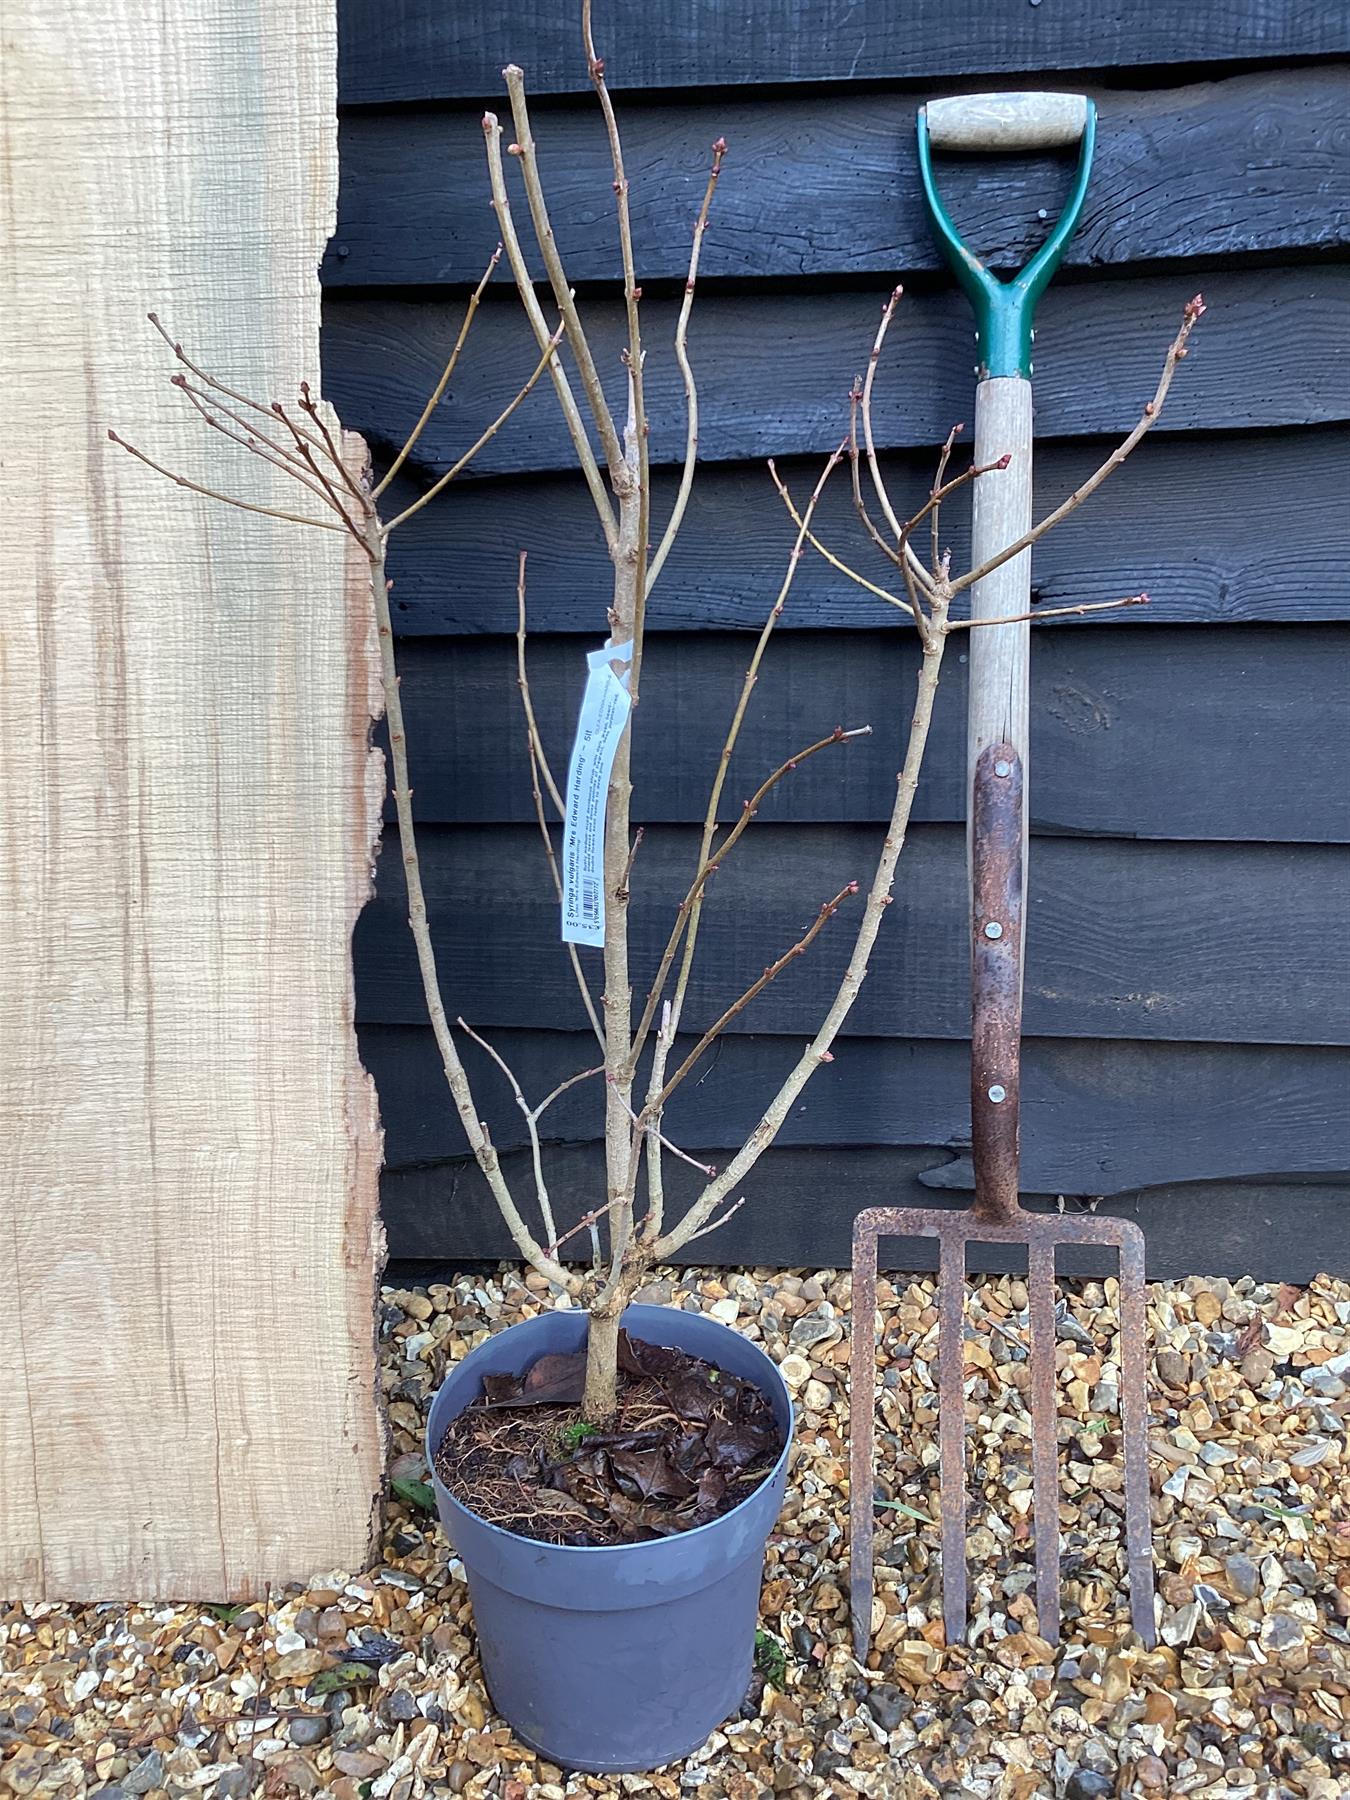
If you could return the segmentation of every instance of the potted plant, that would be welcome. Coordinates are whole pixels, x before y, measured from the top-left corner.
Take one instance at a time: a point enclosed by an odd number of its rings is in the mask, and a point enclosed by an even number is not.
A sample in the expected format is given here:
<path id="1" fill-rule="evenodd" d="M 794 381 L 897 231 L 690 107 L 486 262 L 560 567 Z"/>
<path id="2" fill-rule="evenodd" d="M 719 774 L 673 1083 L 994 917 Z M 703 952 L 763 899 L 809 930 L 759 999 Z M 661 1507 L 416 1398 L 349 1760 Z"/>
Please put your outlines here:
<path id="1" fill-rule="evenodd" d="M 294 409 L 247 398 L 196 365 L 166 333 L 180 366 L 172 379 L 213 429 L 289 473 L 309 492 L 309 512 L 280 516 L 349 534 L 366 560 L 379 642 L 400 853 L 430 1023 L 463 1131 L 520 1255 L 569 1303 L 493 1336 L 452 1370 L 431 1408 L 426 1445 L 442 1520 L 467 1570 L 486 1682 L 500 1712 L 530 1744 L 565 1766 L 602 1771 L 644 1770 L 688 1754 L 739 1705 L 750 1677 L 763 1551 L 784 1494 L 792 1427 L 791 1398 L 773 1363 L 748 1339 L 707 1316 L 631 1303 L 652 1267 L 678 1257 L 741 1207 L 740 1189 L 848 1020 L 888 908 L 925 751 L 946 643 L 971 622 L 950 616 L 954 601 L 988 570 L 954 574 L 939 537 L 943 501 L 1008 462 L 948 472 L 958 426 L 943 445 L 933 486 L 906 520 L 887 493 L 873 441 L 871 403 L 876 370 L 901 291 L 891 294 L 850 404 L 848 429 L 802 507 L 769 467 L 793 526 L 783 576 L 765 613 L 716 762 L 695 864 L 655 971 L 630 967 L 629 921 L 640 829 L 634 832 L 629 744 L 641 697 L 647 605 L 685 517 L 698 447 L 698 393 L 686 342 L 701 248 L 726 147 L 717 140 L 699 212 L 673 348 L 687 400 L 686 446 L 674 507 L 658 528 L 652 517 L 642 325 L 622 142 L 583 0 L 583 46 L 608 139 L 627 321 L 625 418 L 615 417 L 550 225 L 521 70 L 504 71 L 515 136 L 508 144 L 494 114 L 483 116 L 490 188 L 500 236 L 435 390 L 401 450 L 376 480 L 359 439 L 344 434 L 304 383 Z M 440 989 L 419 865 L 386 570 L 390 536 L 449 485 L 546 377 L 554 388 L 613 563 L 606 642 L 590 656 L 579 736 L 563 791 L 537 727 L 526 665 L 525 556 L 518 565 L 518 681 L 544 855 L 562 909 L 565 952 L 597 1041 L 594 1063 L 533 1104 L 495 1046 L 447 1009 Z M 808 546 L 910 620 L 923 655 L 890 818 L 866 881 L 844 873 L 795 943 L 773 947 L 772 960 L 715 1018 L 686 1029 L 685 1006 L 708 888 L 771 794 L 805 760 L 867 736 L 870 726 L 821 728 L 763 776 L 731 825 L 720 824 L 727 775 L 763 659 Z M 851 907 L 857 914 L 847 966 L 812 1038 L 723 1169 L 702 1166 L 667 1139 L 664 1110 L 728 1025 Z M 395 511 L 386 496 L 452 379 L 482 295 L 504 253 L 538 344 L 539 358 L 501 414 L 414 501 Z M 586 1080 L 603 1092 L 606 1192 L 581 1219 L 560 1228 L 547 1190 L 539 1120 L 562 1091 Z M 473 1042 L 507 1083 L 525 1120 L 533 1160 L 535 1226 L 504 1174 L 460 1052 L 460 1038 Z M 825 482 L 846 462 L 857 512 L 874 548 L 901 574 L 900 594 L 860 574 L 819 541 L 812 520 Z M 1190 322 L 1171 348 L 1163 382 L 1136 430 L 1090 480 L 1027 535 L 1029 545 L 1088 495 L 1153 424 Z M 513 214 L 507 170 L 516 167 L 558 318 L 545 317 Z M 677 1218 L 669 1215 L 662 1169 L 671 1155 L 700 1170 L 699 1190 Z M 113 433 L 108 435 L 154 469 L 189 484 Z M 922 523 L 934 546 L 926 563 L 912 541 Z M 559 859 L 547 802 L 566 829 Z M 567 342 L 581 399 L 557 352 Z"/>

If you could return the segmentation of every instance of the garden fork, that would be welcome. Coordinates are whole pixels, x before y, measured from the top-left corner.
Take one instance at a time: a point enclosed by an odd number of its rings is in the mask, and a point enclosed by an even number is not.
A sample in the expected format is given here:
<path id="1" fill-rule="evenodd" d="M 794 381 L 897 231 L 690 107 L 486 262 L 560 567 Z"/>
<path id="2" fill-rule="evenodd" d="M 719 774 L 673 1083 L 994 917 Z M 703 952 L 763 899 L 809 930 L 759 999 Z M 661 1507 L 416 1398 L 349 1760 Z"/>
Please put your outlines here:
<path id="1" fill-rule="evenodd" d="M 854 1223 L 851 1378 L 851 1605 L 856 1653 L 864 1662 L 872 1629 L 875 1406 L 875 1302 L 879 1237 L 933 1237 L 939 1244 L 938 1392 L 943 1613 L 947 1644 L 964 1641 L 967 1615 L 963 1310 L 967 1243 L 1025 1246 L 1029 1300 L 1033 1502 L 1037 1613 L 1041 1637 L 1057 1645 L 1060 1619 L 1055 1282 L 1055 1253 L 1060 1244 L 1114 1248 L 1119 1258 L 1120 1396 L 1128 1573 L 1133 1627 L 1152 1647 L 1154 1619 L 1146 1433 L 1144 1244 L 1137 1224 L 1115 1218 L 1032 1214 L 1018 1202 L 1018 1108 L 1026 879 L 1030 549 L 1009 556 L 972 588 L 972 617 L 1015 620 L 969 632 L 968 815 L 972 948 L 972 1135 L 976 1198 L 970 1211 L 910 1207 L 868 1209 Z M 1010 455 L 1008 468 L 974 486 L 972 567 L 1000 554 L 1029 531 L 1032 515 L 1032 322 L 1034 310 L 1078 221 L 1089 178 L 1095 131 L 1095 106 L 1081 95 L 1007 93 L 933 102 L 918 113 L 918 152 L 924 191 L 938 241 L 976 311 L 978 354 L 974 458 L 982 466 Z M 932 150 L 1022 150 L 1077 143 L 1078 167 L 1068 203 L 1044 245 L 1014 280 L 996 278 L 962 241 L 935 189 Z"/>

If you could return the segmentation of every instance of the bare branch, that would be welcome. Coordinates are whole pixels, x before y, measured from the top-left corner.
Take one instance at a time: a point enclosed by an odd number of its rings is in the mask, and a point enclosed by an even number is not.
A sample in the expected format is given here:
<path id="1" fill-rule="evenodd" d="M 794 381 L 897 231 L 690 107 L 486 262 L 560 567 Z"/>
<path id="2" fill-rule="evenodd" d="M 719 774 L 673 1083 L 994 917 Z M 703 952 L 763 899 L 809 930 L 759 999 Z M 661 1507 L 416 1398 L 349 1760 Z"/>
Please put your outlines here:
<path id="1" fill-rule="evenodd" d="M 745 1204 L 746 1196 L 741 1196 L 717 1219 L 697 1230 L 684 1240 L 684 1245 L 710 1234 L 721 1227 Z"/>
<path id="2" fill-rule="evenodd" d="M 512 63 L 503 70 L 517 138 L 508 150 L 518 158 L 534 230 L 547 275 L 566 330 L 567 340 L 575 358 L 583 389 L 600 438 L 612 485 L 620 493 L 627 479 L 620 440 L 597 367 L 556 245 L 540 178 L 521 69 Z"/>
<path id="3" fill-rule="evenodd" d="M 275 407 L 264 404 L 230 387 L 202 368 L 188 357 L 181 344 L 166 329 L 156 313 L 150 312 L 146 316 L 156 331 L 171 349 L 177 360 L 210 390 L 269 420 L 275 417 Z M 323 449 L 321 441 L 304 433 L 312 448 Z M 299 429 L 287 421 L 293 434 Z"/>
<path id="4" fill-rule="evenodd" d="M 813 491 L 787 563 L 786 570 L 774 604 L 760 632 L 721 751 L 705 815 L 696 876 L 706 868 L 717 827 L 719 806 L 729 767 L 768 642 L 782 614 L 798 568 L 811 517 L 828 480 L 842 458 L 844 447 L 842 443 L 827 460 Z M 630 1061 L 635 1062 L 643 1047 L 662 996 L 662 990 L 681 936 L 690 933 L 672 1010 L 676 1030 L 692 960 L 692 940 L 697 934 L 701 903 L 701 890 L 695 897 L 663 959 L 648 996 L 634 1039 Z"/>
<path id="5" fill-rule="evenodd" d="M 363 490 L 353 477 L 319 410 L 307 381 L 299 382 L 299 406 L 312 421 L 322 437 L 326 452 L 341 476 L 350 493 L 363 512 L 372 510 L 374 496 Z M 298 434 L 298 429 L 283 412 L 286 424 L 293 433 Z M 281 411 L 279 406 L 273 410 Z"/>
<path id="6" fill-rule="evenodd" d="M 367 523 L 366 552 L 369 561 L 389 737 L 393 792 L 408 899 L 409 926 L 414 939 L 430 1023 L 454 1104 L 467 1138 L 519 1253 L 541 1273 L 575 1296 L 582 1292 L 582 1280 L 566 1270 L 537 1243 L 525 1224 L 501 1168 L 497 1153 L 474 1105 L 472 1091 L 447 1020 L 431 938 L 413 816 L 404 721 L 394 645 L 385 557 L 388 532 L 373 516 Z"/>
<path id="7" fill-rule="evenodd" d="M 516 1077 L 505 1060 L 495 1048 L 469 1026 L 461 1016 L 455 1022 L 474 1043 L 478 1044 L 497 1066 L 508 1081 L 517 1105 L 525 1119 L 530 1145 L 536 1194 L 544 1230 L 548 1241 L 552 1240 L 556 1231 L 542 1165 L 542 1158 L 536 1113 L 529 1107 Z"/>
<path id="8" fill-rule="evenodd" d="M 865 978 L 881 921 L 889 905 L 896 867 L 903 848 L 930 727 L 945 644 L 943 625 L 947 600 L 941 588 L 935 599 L 935 632 L 924 645 L 915 707 L 904 763 L 897 781 L 896 798 L 849 962 L 822 1025 L 774 1097 L 752 1133 L 724 1170 L 705 1189 L 677 1226 L 662 1236 L 645 1223 L 643 1237 L 653 1261 L 667 1259 L 695 1237 L 775 1138 L 799 1093 L 821 1064 L 832 1060 L 831 1046 L 847 1018 Z"/>
<path id="9" fill-rule="evenodd" d="M 852 881 L 830 900 L 822 905 L 808 930 L 752 983 L 703 1035 L 662 1088 L 654 1101 L 649 1103 L 640 1122 L 644 1127 L 653 1108 L 658 1112 L 733 1018 L 742 1012 L 791 962 L 804 953 L 846 899 L 858 892 L 858 882 Z"/>
<path id="10" fill-rule="evenodd" d="M 870 353 L 861 396 L 861 408 L 868 465 L 876 494 L 884 516 L 895 536 L 897 549 L 909 565 L 915 580 L 926 589 L 931 589 L 932 577 L 909 542 L 908 534 L 898 518 L 881 474 L 874 441 L 871 404 L 875 376 L 885 339 L 903 291 L 898 284 L 883 307 L 881 319 Z"/>
<path id="11" fill-rule="evenodd" d="M 244 511 L 320 529 L 346 533 L 349 527 L 331 521 L 312 518 L 242 500 L 206 487 L 172 471 L 155 461 L 112 429 L 108 428 L 108 438 L 138 460 L 178 486 Z"/>
<path id="12" fill-rule="evenodd" d="M 871 581 L 845 563 L 822 543 L 809 528 L 809 510 L 804 516 L 797 508 L 785 484 L 778 475 L 775 463 L 770 459 L 769 469 L 776 488 L 794 522 L 798 525 L 802 537 L 811 544 L 828 563 L 865 590 L 911 616 L 922 633 L 927 626 L 928 621 L 916 597 L 914 601 L 902 599 Z"/>
<path id="13" fill-rule="evenodd" d="M 1201 295 L 1197 294 L 1185 306 L 1181 325 L 1167 352 L 1163 369 L 1152 399 L 1146 403 L 1138 423 L 1104 463 L 1062 503 L 1011 544 L 952 584 L 952 594 L 961 592 L 1031 546 L 1081 505 L 1125 460 L 1157 421 L 1171 384 L 1177 363 L 1187 355 L 1187 341 L 1195 325 L 1206 309 Z"/>
<path id="14" fill-rule="evenodd" d="M 564 331 L 561 324 L 549 341 L 540 360 L 525 383 L 498 416 L 481 434 L 471 447 L 422 495 L 382 528 L 386 537 L 440 494 L 474 458 L 531 393 L 545 370 L 553 362 Z"/>
<path id="15" fill-rule="evenodd" d="M 428 421 L 443 397 L 453 375 L 483 295 L 501 258 L 503 247 L 499 241 L 469 301 L 463 321 L 444 368 L 419 417 L 387 471 L 373 489 L 373 498 L 377 500 L 395 478 L 418 441 Z"/>
<path id="16" fill-rule="evenodd" d="M 704 1165 L 682 1150 L 657 1130 L 651 1122 L 644 1123 L 634 1111 L 627 1100 L 620 1096 L 620 1102 L 624 1107 L 639 1134 L 655 1135 L 662 1146 L 678 1158 L 696 1169 L 708 1179 L 716 1175 L 716 1167 L 709 1165 Z"/>
<path id="17" fill-rule="evenodd" d="M 549 329 L 534 290 L 528 266 L 515 227 L 506 186 L 501 149 L 501 129 L 495 113 L 485 112 L 482 118 L 494 210 L 520 298 L 541 350 L 550 339 Z M 549 366 L 554 388 L 580 465 L 599 516 L 611 555 L 617 546 L 617 529 L 614 507 L 610 499 L 561 359 L 554 358 Z"/>
<path id="18" fill-rule="evenodd" d="M 183 392 L 189 403 L 209 427 L 279 470 L 304 487 L 336 512 L 354 532 L 355 527 L 343 508 L 335 504 L 331 489 L 319 485 L 293 455 L 247 426 L 242 430 L 235 430 L 218 418 L 211 409 L 215 402 L 208 403 L 183 375 L 170 376 L 170 383 Z"/>
<path id="19" fill-rule="evenodd" d="M 987 626 L 1029 621 L 1034 623 L 1046 619 L 1122 609 L 1149 603 L 1150 597 L 1145 591 L 1115 600 L 1036 610 L 1019 614 L 995 617 L 949 621 L 944 628 L 948 633 Z"/>
<path id="20" fill-rule="evenodd" d="M 646 586 L 649 595 L 681 528 L 692 487 L 696 463 L 699 431 L 699 412 L 697 386 L 687 350 L 687 332 L 693 305 L 703 236 L 707 228 L 711 204 L 726 150 L 725 139 L 719 137 L 713 145 L 713 161 L 703 199 L 693 230 L 693 240 L 683 300 L 674 338 L 675 356 L 682 375 L 686 404 L 686 441 L 685 454 L 677 496 L 659 545 L 650 562 Z"/>
<path id="21" fill-rule="evenodd" d="M 940 513 L 943 494 L 943 483 L 956 438 L 964 428 L 960 423 L 951 428 L 940 450 L 929 505 L 931 513 L 931 567 L 935 572 L 941 563 L 942 555 L 939 539 L 940 533 Z M 967 476 L 973 476 L 975 469 L 973 462 Z"/>

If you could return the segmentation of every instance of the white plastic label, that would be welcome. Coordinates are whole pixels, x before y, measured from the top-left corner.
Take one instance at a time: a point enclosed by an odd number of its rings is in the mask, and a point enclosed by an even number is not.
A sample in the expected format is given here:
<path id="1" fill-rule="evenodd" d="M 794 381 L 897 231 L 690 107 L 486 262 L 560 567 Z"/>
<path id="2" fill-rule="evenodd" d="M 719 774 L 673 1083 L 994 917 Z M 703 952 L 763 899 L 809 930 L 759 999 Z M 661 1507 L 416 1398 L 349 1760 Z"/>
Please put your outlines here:
<path id="1" fill-rule="evenodd" d="M 563 847 L 562 937 L 564 942 L 603 947 L 605 922 L 604 847 L 607 792 L 612 765 L 631 708 L 628 686 L 632 641 L 619 646 L 607 645 L 587 656 L 589 672 L 568 772 Z M 615 673 L 614 663 L 620 664 L 623 674 Z"/>

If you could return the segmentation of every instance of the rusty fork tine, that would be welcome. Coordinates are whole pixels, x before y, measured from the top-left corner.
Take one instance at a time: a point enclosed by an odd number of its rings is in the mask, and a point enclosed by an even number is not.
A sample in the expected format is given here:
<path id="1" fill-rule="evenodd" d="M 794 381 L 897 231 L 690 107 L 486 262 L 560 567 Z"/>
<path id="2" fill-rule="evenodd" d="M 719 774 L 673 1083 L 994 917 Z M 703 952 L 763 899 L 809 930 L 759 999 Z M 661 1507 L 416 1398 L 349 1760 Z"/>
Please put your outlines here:
<path id="1" fill-rule="evenodd" d="M 1028 1267 L 1031 1343 L 1031 1400 L 1036 1594 L 1040 1635 L 1053 1646 L 1059 1643 L 1060 1610 L 1059 1589 L 1059 1518 L 1055 1302 L 1055 1251 L 1053 1243 L 1038 1239 L 1029 1244 Z"/>
<path id="2" fill-rule="evenodd" d="M 965 1240 L 948 1230 L 941 1235 L 939 1278 L 939 1410 L 943 1612 L 946 1641 L 950 1646 L 964 1641 L 967 1617 L 965 1419 L 964 1392 L 964 1362 Z"/>
<path id="3" fill-rule="evenodd" d="M 874 1472 L 876 1383 L 875 1354 L 876 1285 L 878 1261 L 877 1238 L 864 1215 L 855 1220 L 851 1290 L 850 1399 L 850 1610 L 856 1659 L 865 1666 L 870 1638 L 873 1583 Z"/>
<path id="4" fill-rule="evenodd" d="M 1132 1626 L 1150 1649 L 1155 1645 L 1150 1499 L 1147 1460 L 1147 1387 L 1144 1237 L 1131 1222 L 1123 1222 L 1119 1249 L 1120 1397 L 1124 1467 L 1126 1542 Z"/>

